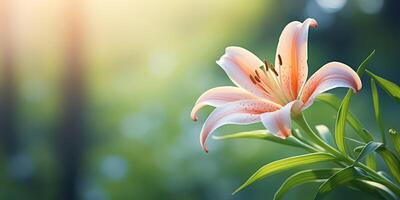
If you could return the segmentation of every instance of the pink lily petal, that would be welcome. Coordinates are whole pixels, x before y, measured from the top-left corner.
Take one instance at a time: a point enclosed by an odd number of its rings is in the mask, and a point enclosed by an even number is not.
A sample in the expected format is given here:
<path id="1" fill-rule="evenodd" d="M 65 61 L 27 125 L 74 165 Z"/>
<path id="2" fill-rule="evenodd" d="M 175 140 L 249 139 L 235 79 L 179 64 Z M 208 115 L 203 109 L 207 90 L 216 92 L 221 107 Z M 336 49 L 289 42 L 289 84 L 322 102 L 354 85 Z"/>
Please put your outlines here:
<path id="1" fill-rule="evenodd" d="M 254 99 L 259 98 L 254 95 L 241 88 L 237 87 L 227 86 L 223 86 L 225 87 L 219 87 L 213 88 L 207 91 L 200 96 L 192 110 L 191 114 L 191 118 L 195 121 L 197 121 L 198 117 L 197 116 L 197 112 L 203 107 L 207 105 L 218 107 L 227 103 L 241 100 L 250 99 Z"/>
<path id="2" fill-rule="evenodd" d="M 266 128 L 268 130 L 272 133 L 284 139 L 291 135 L 291 110 L 294 105 L 299 102 L 296 100 L 291 102 L 290 102 L 280 109 L 273 112 L 265 113 L 261 115 L 260 116 L 261 120 L 263 124 Z"/>
<path id="3" fill-rule="evenodd" d="M 206 140 L 210 134 L 218 128 L 224 125 L 229 124 L 249 124 L 259 122 L 261 113 L 270 112 L 274 111 L 280 108 L 281 106 L 275 103 L 268 101 L 257 99 L 251 100 L 244 100 L 228 103 L 222 106 L 216 108 L 209 116 L 205 122 L 202 129 L 200 136 L 200 143 L 205 152 L 209 152 L 205 144 Z"/>
<path id="4" fill-rule="evenodd" d="M 356 72 L 351 68 L 343 63 L 337 62 L 330 62 L 321 67 L 317 72 L 312 75 L 305 85 L 303 89 L 301 99 L 304 104 L 302 110 L 308 108 L 313 102 L 316 96 L 322 93 L 331 89 L 339 87 L 343 87 L 352 88 L 354 92 L 358 92 L 362 88 L 362 84 L 360 79 Z"/>
<path id="5" fill-rule="evenodd" d="M 285 27 L 280 36 L 275 59 L 275 65 L 278 71 L 285 95 L 288 99 L 292 99 L 292 100 L 297 98 L 300 90 L 303 86 L 306 80 L 308 74 L 307 55 L 307 47 L 308 33 L 309 27 L 316 27 L 317 23 L 315 19 L 308 18 L 303 23 L 296 21 L 290 23 Z"/>
<path id="6" fill-rule="evenodd" d="M 251 80 L 250 75 L 254 75 L 256 69 L 257 69 L 264 64 L 259 58 L 249 51 L 243 48 L 239 47 L 229 47 L 225 49 L 225 53 L 217 62 L 226 73 L 234 84 L 258 96 L 259 97 L 266 98 L 270 99 L 268 94 L 258 86 Z M 264 80 L 266 76 L 262 73 L 260 73 L 261 79 Z"/>

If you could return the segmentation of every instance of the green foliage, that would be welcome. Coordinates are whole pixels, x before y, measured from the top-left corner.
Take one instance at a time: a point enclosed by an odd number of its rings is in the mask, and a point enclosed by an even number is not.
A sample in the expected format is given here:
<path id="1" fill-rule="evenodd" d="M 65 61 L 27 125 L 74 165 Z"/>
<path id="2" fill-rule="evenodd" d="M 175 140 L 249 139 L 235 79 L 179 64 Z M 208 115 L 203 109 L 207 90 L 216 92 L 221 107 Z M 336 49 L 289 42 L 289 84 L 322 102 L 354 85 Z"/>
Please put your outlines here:
<path id="1" fill-rule="evenodd" d="M 373 170 L 376 170 L 377 168 L 376 155 L 373 153 L 372 153 L 366 156 L 366 165 Z"/>
<path id="2" fill-rule="evenodd" d="M 363 127 L 360 121 L 349 111 L 347 114 L 347 118 L 346 119 L 350 126 L 356 131 L 357 135 L 361 137 L 365 143 L 373 140 L 373 136 L 370 133 L 363 131 Z M 339 110 L 341 102 L 340 101 L 338 97 L 332 94 L 328 93 L 324 93 L 317 96 L 316 100 L 317 100 L 326 104 L 330 106 L 337 111 Z"/>
<path id="3" fill-rule="evenodd" d="M 350 188 L 363 192 L 367 192 L 378 199 L 386 198 L 385 199 L 395 200 L 398 199 L 397 195 L 392 192 L 389 188 L 382 184 L 381 183 L 369 180 L 361 179 L 353 179 L 349 185 Z"/>
<path id="4" fill-rule="evenodd" d="M 370 168 L 374 170 L 376 170 L 377 167 L 376 156 L 373 152 L 377 150 L 376 149 L 382 146 L 382 143 L 377 142 L 373 142 L 371 141 L 363 146 L 359 146 L 354 149 L 355 152 L 359 152 L 359 155 L 353 165 L 360 161 L 362 158 L 366 157 L 366 165 Z M 367 132 L 366 129 L 365 131 Z"/>
<path id="5" fill-rule="evenodd" d="M 400 102 L 400 87 L 396 84 L 381 77 L 367 70 L 367 74 L 377 82 L 380 87 L 386 91 L 386 93 L 398 102 Z"/>
<path id="6" fill-rule="evenodd" d="M 366 70 L 367 65 L 369 64 L 375 55 L 375 50 L 373 50 L 367 57 L 359 66 L 356 71 L 359 77 L 362 77 Z"/>
<path id="7" fill-rule="evenodd" d="M 322 199 L 330 192 L 335 188 L 341 186 L 350 184 L 352 180 L 357 179 L 363 178 L 363 177 L 355 167 L 351 166 L 343 169 L 337 172 L 330 177 L 320 186 L 316 195 L 315 199 Z"/>
<path id="8" fill-rule="evenodd" d="M 343 169 L 337 172 L 333 175 L 320 186 L 316 195 L 314 199 L 322 199 L 334 189 L 338 187 L 345 186 L 358 190 L 363 191 L 368 190 L 368 192 L 373 194 L 376 196 L 381 196 L 381 191 L 385 192 L 385 196 L 389 196 L 392 198 L 396 198 L 392 191 L 383 185 L 379 183 L 372 181 L 368 180 L 368 177 L 364 175 L 364 172 L 360 169 L 354 166 L 350 166 Z"/>
<path id="9" fill-rule="evenodd" d="M 381 133 L 381 136 L 383 143 L 386 143 L 384 127 L 383 122 L 381 118 L 381 114 L 379 100 L 379 95 L 374 79 L 371 79 L 371 94 L 372 92 L 373 105 L 375 114 L 375 118 Z"/>
<path id="10" fill-rule="evenodd" d="M 381 147 L 377 149 L 378 154 L 381 156 L 389 170 L 394 177 L 397 181 L 398 182 L 400 182 L 400 162 L 398 158 L 390 151 L 384 147 Z"/>
<path id="11" fill-rule="evenodd" d="M 384 161 L 389 170 L 398 182 L 400 182 L 400 162 L 398 158 L 390 151 L 380 143 L 374 142 L 377 143 L 368 148 L 371 149 L 367 152 L 373 152 L 370 150 L 374 149 L 374 151 L 376 151 Z M 359 146 L 354 149 L 355 152 L 363 151 L 366 147 L 367 146 Z"/>
<path id="12" fill-rule="evenodd" d="M 266 177 L 283 171 L 297 167 L 324 161 L 334 160 L 336 158 L 332 155 L 327 153 L 318 152 L 320 153 L 314 153 L 297 156 L 287 158 L 272 162 L 263 166 L 257 171 L 243 184 L 237 189 L 232 193 L 234 194 L 238 192 L 246 187 L 259 180 Z"/>
<path id="13" fill-rule="evenodd" d="M 300 144 L 291 137 L 287 138 L 288 139 L 283 139 L 271 133 L 266 130 L 256 130 L 254 131 L 242 132 L 220 136 L 213 136 L 213 139 L 219 140 L 232 139 L 248 138 L 251 139 L 260 139 L 278 143 L 281 144 L 297 147 L 302 147 L 302 145 Z"/>
<path id="14" fill-rule="evenodd" d="M 343 100 L 341 105 L 338 111 L 338 113 L 335 126 L 335 141 L 338 148 L 342 153 L 346 153 L 346 144 L 344 138 L 345 140 L 345 124 L 349 107 L 350 101 L 353 94 L 353 92 L 352 91 L 348 91 L 344 99 Z"/>
<path id="15" fill-rule="evenodd" d="M 345 186 L 359 191 L 366 192 L 380 199 L 380 198 L 384 197 L 386 199 L 397 199 L 396 194 L 387 187 L 380 182 L 372 181 L 370 179 L 363 170 L 353 166 L 351 166 L 340 170 L 336 170 L 333 175 L 328 178 L 319 188 L 317 193 L 315 199 L 322 199 L 333 190 L 338 187 Z"/>
<path id="16" fill-rule="evenodd" d="M 354 163 L 355 164 L 365 157 L 371 153 L 372 153 L 384 144 L 377 142 L 370 141 L 372 142 L 367 143 L 362 149 Z"/>
<path id="17" fill-rule="evenodd" d="M 339 150 L 344 153 L 346 153 L 346 144 L 344 139 L 345 131 L 345 123 L 347 119 L 347 115 L 349 108 L 351 97 L 352 99 L 353 91 L 349 89 L 341 104 L 341 105 L 338 111 L 335 127 L 335 141 L 337 145 Z M 373 57 L 375 53 L 375 50 L 371 52 L 371 53 L 360 65 L 357 70 L 357 73 L 361 78 L 364 73 L 366 69 L 367 64 L 370 62 Z"/>
<path id="18" fill-rule="evenodd" d="M 336 168 L 332 168 L 330 169 L 323 169 L 307 170 L 301 171 L 293 175 L 286 179 L 286 180 L 281 186 L 275 194 L 274 196 L 274 200 L 280 200 L 286 192 L 295 187 L 306 183 L 313 182 L 319 182 L 323 181 L 327 179 L 340 170 Z"/>
<path id="19" fill-rule="evenodd" d="M 389 133 L 393 141 L 395 149 L 398 155 L 399 154 L 400 156 L 400 136 L 399 131 L 398 133 L 395 129 L 391 128 L 390 130 L 389 128 Z"/>

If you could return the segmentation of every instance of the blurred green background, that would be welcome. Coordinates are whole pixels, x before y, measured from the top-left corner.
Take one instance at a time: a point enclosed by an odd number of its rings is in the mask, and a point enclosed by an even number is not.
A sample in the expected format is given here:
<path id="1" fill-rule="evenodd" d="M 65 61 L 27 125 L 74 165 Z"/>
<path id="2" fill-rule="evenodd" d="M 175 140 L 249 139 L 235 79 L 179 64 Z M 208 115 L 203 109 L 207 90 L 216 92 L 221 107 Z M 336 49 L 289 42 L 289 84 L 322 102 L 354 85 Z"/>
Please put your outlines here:
<path id="1" fill-rule="evenodd" d="M 255 140 L 209 141 L 210 154 L 201 151 L 198 139 L 202 123 L 212 108 L 203 109 L 199 122 L 192 122 L 189 113 L 198 96 L 209 88 L 232 84 L 222 70 L 215 62 L 224 52 L 225 47 L 235 45 L 247 48 L 263 59 L 272 60 L 280 33 L 285 25 L 291 21 L 314 17 L 319 23 L 319 27 L 310 31 L 308 60 L 311 74 L 328 61 L 341 61 L 355 68 L 374 48 L 378 52 L 369 70 L 399 84 L 400 1 L 394 0 L 284 0 L 278 1 L 248 0 L 112 0 L 0 0 L 0 7 L 0 186 L 0 199 L 75 199 L 94 200 L 129 199 L 271 199 L 280 185 L 294 170 L 269 177 L 234 196 L 230 193 L 262 165 L 275 160 L 305 152 L 268 142 Z M 365 126 L 378 136 L 378 131 L 374 119 L 368 78 L 363 77 L 364 88 L 352 101 L 351 110 L 357 114 Z M 324 105 L 316 103 L 305 113 L 312 124 L 326 124 L 332 131 L 336 112 Z M 382 107 L 386 128 L 399 128 L 399 107 L 380 89 Z M 307 184 L 288 192 L 285 199 L 311 199 L 319 184 Z M 328 199 L 374 199 L 360 192 L 339 188 L 329 195 Z M 225 126 L 215 133 L 220 134 L 263 128 L 260 124 L 249 126 Z M 338 89 L 333 92 L 341 97 L 346 90 Z M 328 167 L 333 165 L 325 162 L 314 167 Z M 353 136 L 349 128 L 348 136 Z"/>

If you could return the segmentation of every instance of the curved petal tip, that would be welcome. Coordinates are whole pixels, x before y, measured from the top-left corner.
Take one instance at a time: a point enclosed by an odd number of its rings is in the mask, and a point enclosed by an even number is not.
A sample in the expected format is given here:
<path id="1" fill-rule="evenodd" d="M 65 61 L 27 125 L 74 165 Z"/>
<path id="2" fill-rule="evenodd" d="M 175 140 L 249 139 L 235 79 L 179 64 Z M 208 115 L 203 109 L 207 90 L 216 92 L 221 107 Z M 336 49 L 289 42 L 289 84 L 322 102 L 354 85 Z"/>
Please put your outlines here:
<path id="1" fill-rule="evenodd" d="M 208 153 L 209 152 L 208 148 L 205 143 L 205 141 L 202 137 L 200 141 L 201 148 L 205 151 L 203 152 Z"/>
<path id="2" fill-rule="evenodd" d="M 357 74 L 356 79 L 356 85 L 355 92 L 359 92 L 362 88 L 362 83 L 359 76 Z"/>
<path id="3" fill-rule="evenodd" d="M 209 152 L 208 148 L 206 147 L 207 146 L 203 147 L 204 152 L 207 153 Z"/>
<path id="4" fill-rule="evenodd" d="M 308 22 L 310 27 L 314 28 L 318 27 L 318 22 L 313 18 L 309 18 L 304 21 L 307 22 Z"/>
<path id="5" fill-rule="evenodd" d="M 190 114 L 190 116 L 193 121 L 197 121 L 198 120 L 197 111 L 200 109 L 196 108 L 199 106 L 195 106 L 192 110 Z"/>
<path id="6" fill-rule="evenodd" d="M 190 116 L 193 121 L 197 121 L 198 119 L 197 113 L 200 108 L 199 109 L 199 105 L 196 104 L 193 108 L 190 114 Z"/>

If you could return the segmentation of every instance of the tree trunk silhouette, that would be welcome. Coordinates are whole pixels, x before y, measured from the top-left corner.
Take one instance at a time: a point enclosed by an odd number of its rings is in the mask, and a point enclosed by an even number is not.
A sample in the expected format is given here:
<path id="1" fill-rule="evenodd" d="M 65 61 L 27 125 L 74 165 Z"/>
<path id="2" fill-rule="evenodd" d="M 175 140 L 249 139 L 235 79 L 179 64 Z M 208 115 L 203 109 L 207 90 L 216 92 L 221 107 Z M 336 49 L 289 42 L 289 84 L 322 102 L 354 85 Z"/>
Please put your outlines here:
<path id="1" fill-rule="evenodd" d="M 10 7 L 11 0 L 0 0 L 0 56 L 1 54 L 0 63 L 1 70 L 0 73 L 1 77 L 0 86 L 0 140 L 1 146 L 4 150 L 7 157 L 11 156 L 16 153 L 17 147 L 16 126 L 15 122 L 16 106 L 16 91 L 14 47 L 13 40 L 14 42 L 11 15 L 11 5 Z"/>
<path id="2" fill-rule="evenodd" d="M 58 134 L 57 147 L 59 151 L 60 164 L 61 170 L 59 198 L 57 199 L 73 200 L 78 198 L 77 188 L 80 175 L 80 169 L 84 144 L 84 140 L 83 123 L 84 119 L 82 111 L 84 107 L 84 92 L 82 48 L 82 31 L 81 22 L 82 18 L 79 4 L 77 0 L 71 0 L 67 3 L 65 15 L 66 30 L 65 57 L 65 64 L 63 88 L 63 92 L 60 129 Z"/>

